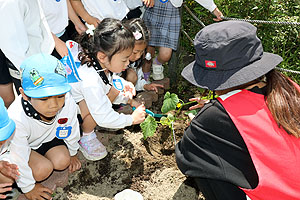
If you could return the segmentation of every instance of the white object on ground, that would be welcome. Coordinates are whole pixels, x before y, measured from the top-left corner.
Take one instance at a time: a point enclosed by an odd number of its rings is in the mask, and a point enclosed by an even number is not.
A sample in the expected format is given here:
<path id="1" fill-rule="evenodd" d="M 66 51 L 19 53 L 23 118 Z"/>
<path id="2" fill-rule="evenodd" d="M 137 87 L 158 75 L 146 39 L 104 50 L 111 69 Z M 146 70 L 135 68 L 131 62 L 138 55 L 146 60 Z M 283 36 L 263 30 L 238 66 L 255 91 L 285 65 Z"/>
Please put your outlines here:
<path id="1" fill-rule="evenodd" d="M 130 189 L 126 189 L 116 194 L 114 197 L 115 200 L 143 200 L 143 196 L 139 193 Z"/>

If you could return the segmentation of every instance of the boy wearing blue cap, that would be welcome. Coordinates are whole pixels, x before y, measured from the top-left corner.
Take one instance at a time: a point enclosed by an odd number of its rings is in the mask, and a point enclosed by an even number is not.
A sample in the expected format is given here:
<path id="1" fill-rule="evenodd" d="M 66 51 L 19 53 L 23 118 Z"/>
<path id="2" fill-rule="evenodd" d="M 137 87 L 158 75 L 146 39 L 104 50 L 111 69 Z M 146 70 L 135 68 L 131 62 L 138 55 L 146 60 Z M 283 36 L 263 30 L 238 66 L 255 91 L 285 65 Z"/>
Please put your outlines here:
<path id="1" fill-rule="evenodd" d="M 69 167 L 70 173 L 77 170 L 82 166 L 76 155 L 79 147 L 78 142 L 80 138 L 79 126 L 77 118 L 77 110 L 75 102 L 67 92 L 72 88 L 68 85 L 66 71 L 61 62 L 51 55 L 41 54 L 37 54 L 26 59 L 21 65 L 22 79 L 22 88 L 20 88 L 21 94 L 10 107 L 8 111 L 10 116 L 16 122 L 16 132 L 11 145 L 12 162 L 18 165 L 20 173 L 20 177 L 16 182 L 28 199 L 51 199 L 52 191 L 36 182 L 44 181 L 54 170 L 63 170 Z"/>
<path id="2" fill-rule="evenodd" d="M 4 104 L 4 102 L 1 97 L 0 100 L 0 193 L 4 193 L 12 190 L 11 186 L 13 182 L 17 179 L 17 177 L 19 174 L 17 165 L 9 163 L 9 152 L 10 142 L 14 134 L 13 134 L 15 130 L 15 125 L 14 121 L 9 118 Z M 5 199 L 7 195 L 1 194 L 0 195 L 0 199 Z"/>

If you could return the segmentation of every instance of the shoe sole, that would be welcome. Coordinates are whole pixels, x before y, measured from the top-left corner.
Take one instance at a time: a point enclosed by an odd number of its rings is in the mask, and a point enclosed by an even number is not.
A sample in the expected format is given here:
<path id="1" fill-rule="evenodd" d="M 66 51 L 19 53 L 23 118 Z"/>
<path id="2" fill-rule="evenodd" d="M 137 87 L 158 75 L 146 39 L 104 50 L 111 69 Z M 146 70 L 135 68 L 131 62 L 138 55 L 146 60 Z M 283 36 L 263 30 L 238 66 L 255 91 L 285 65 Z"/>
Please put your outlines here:
<path id="1" fill-rule="evenodd" d="M 84 148 L 80 146 L 79 149 L 82 153 L 83 155 L 87 160 L 94 161 L 100 160 L 106 157 L 108 153 L 107 151 L 103 152 L 100 156 L 97 157 L 89 155 Z"/>

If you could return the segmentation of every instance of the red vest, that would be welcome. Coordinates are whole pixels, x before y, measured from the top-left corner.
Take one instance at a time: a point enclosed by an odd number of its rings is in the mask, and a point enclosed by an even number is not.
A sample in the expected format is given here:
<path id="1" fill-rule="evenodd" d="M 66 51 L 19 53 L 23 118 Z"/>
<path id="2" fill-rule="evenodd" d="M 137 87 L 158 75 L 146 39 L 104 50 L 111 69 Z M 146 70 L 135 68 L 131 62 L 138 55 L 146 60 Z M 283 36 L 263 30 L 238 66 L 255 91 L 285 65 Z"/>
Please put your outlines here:
<path id="1" fill-rule="evenodd" d="M 248 189 L 240 188 L 253 200 L 293 200 L 300 199 L 300 139 L 297 139 L 295 136 L 289 135 L 282 129 L 278 127 L 267 106 L 263 95 L 254 93 L 246 90 L 241 91 L 223 100 L 219 98 L 218 99 L 225 109 L 234 123 L 246 144 L 259 177 L 259 181 L 258 186 L 254 189 Z"/>

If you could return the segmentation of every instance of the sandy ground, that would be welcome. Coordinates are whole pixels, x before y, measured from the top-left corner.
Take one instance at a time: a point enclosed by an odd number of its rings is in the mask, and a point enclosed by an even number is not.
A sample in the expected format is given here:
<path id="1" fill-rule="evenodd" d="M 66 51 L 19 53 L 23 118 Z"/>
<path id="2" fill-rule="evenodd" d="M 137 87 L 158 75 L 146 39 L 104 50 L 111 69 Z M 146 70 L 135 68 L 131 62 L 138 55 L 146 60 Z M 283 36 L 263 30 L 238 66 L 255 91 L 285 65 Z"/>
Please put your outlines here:
<path id="1" fill-rule="evenodd" d="M 80 157 L 83 165 L 81 170 L 75 173 L 70 176 L 68 185 L 64 188 L 58 188 L 55 195 L 54 199 L 69 199 L 73 200 L 77 199 L 100 200 L 108 200 L 112 199 L 116 193 L 128 188 L 140 192 L 143 196 L 145 200 L 194 200 L 201 199 L 194 188 L 185 183 L 186 178 L 176 167 L 173 141 L 170 137 L 160 134 L 151 138 L 145 142 L 138 127 L 134 127 L 129 130 L 125 129 L 117 132 L 97 132 L 98 137 L 106 146 L 109 153 L 107 157 L 99 161 L 94 162 L 85 160 L 80 153 Z"/>

